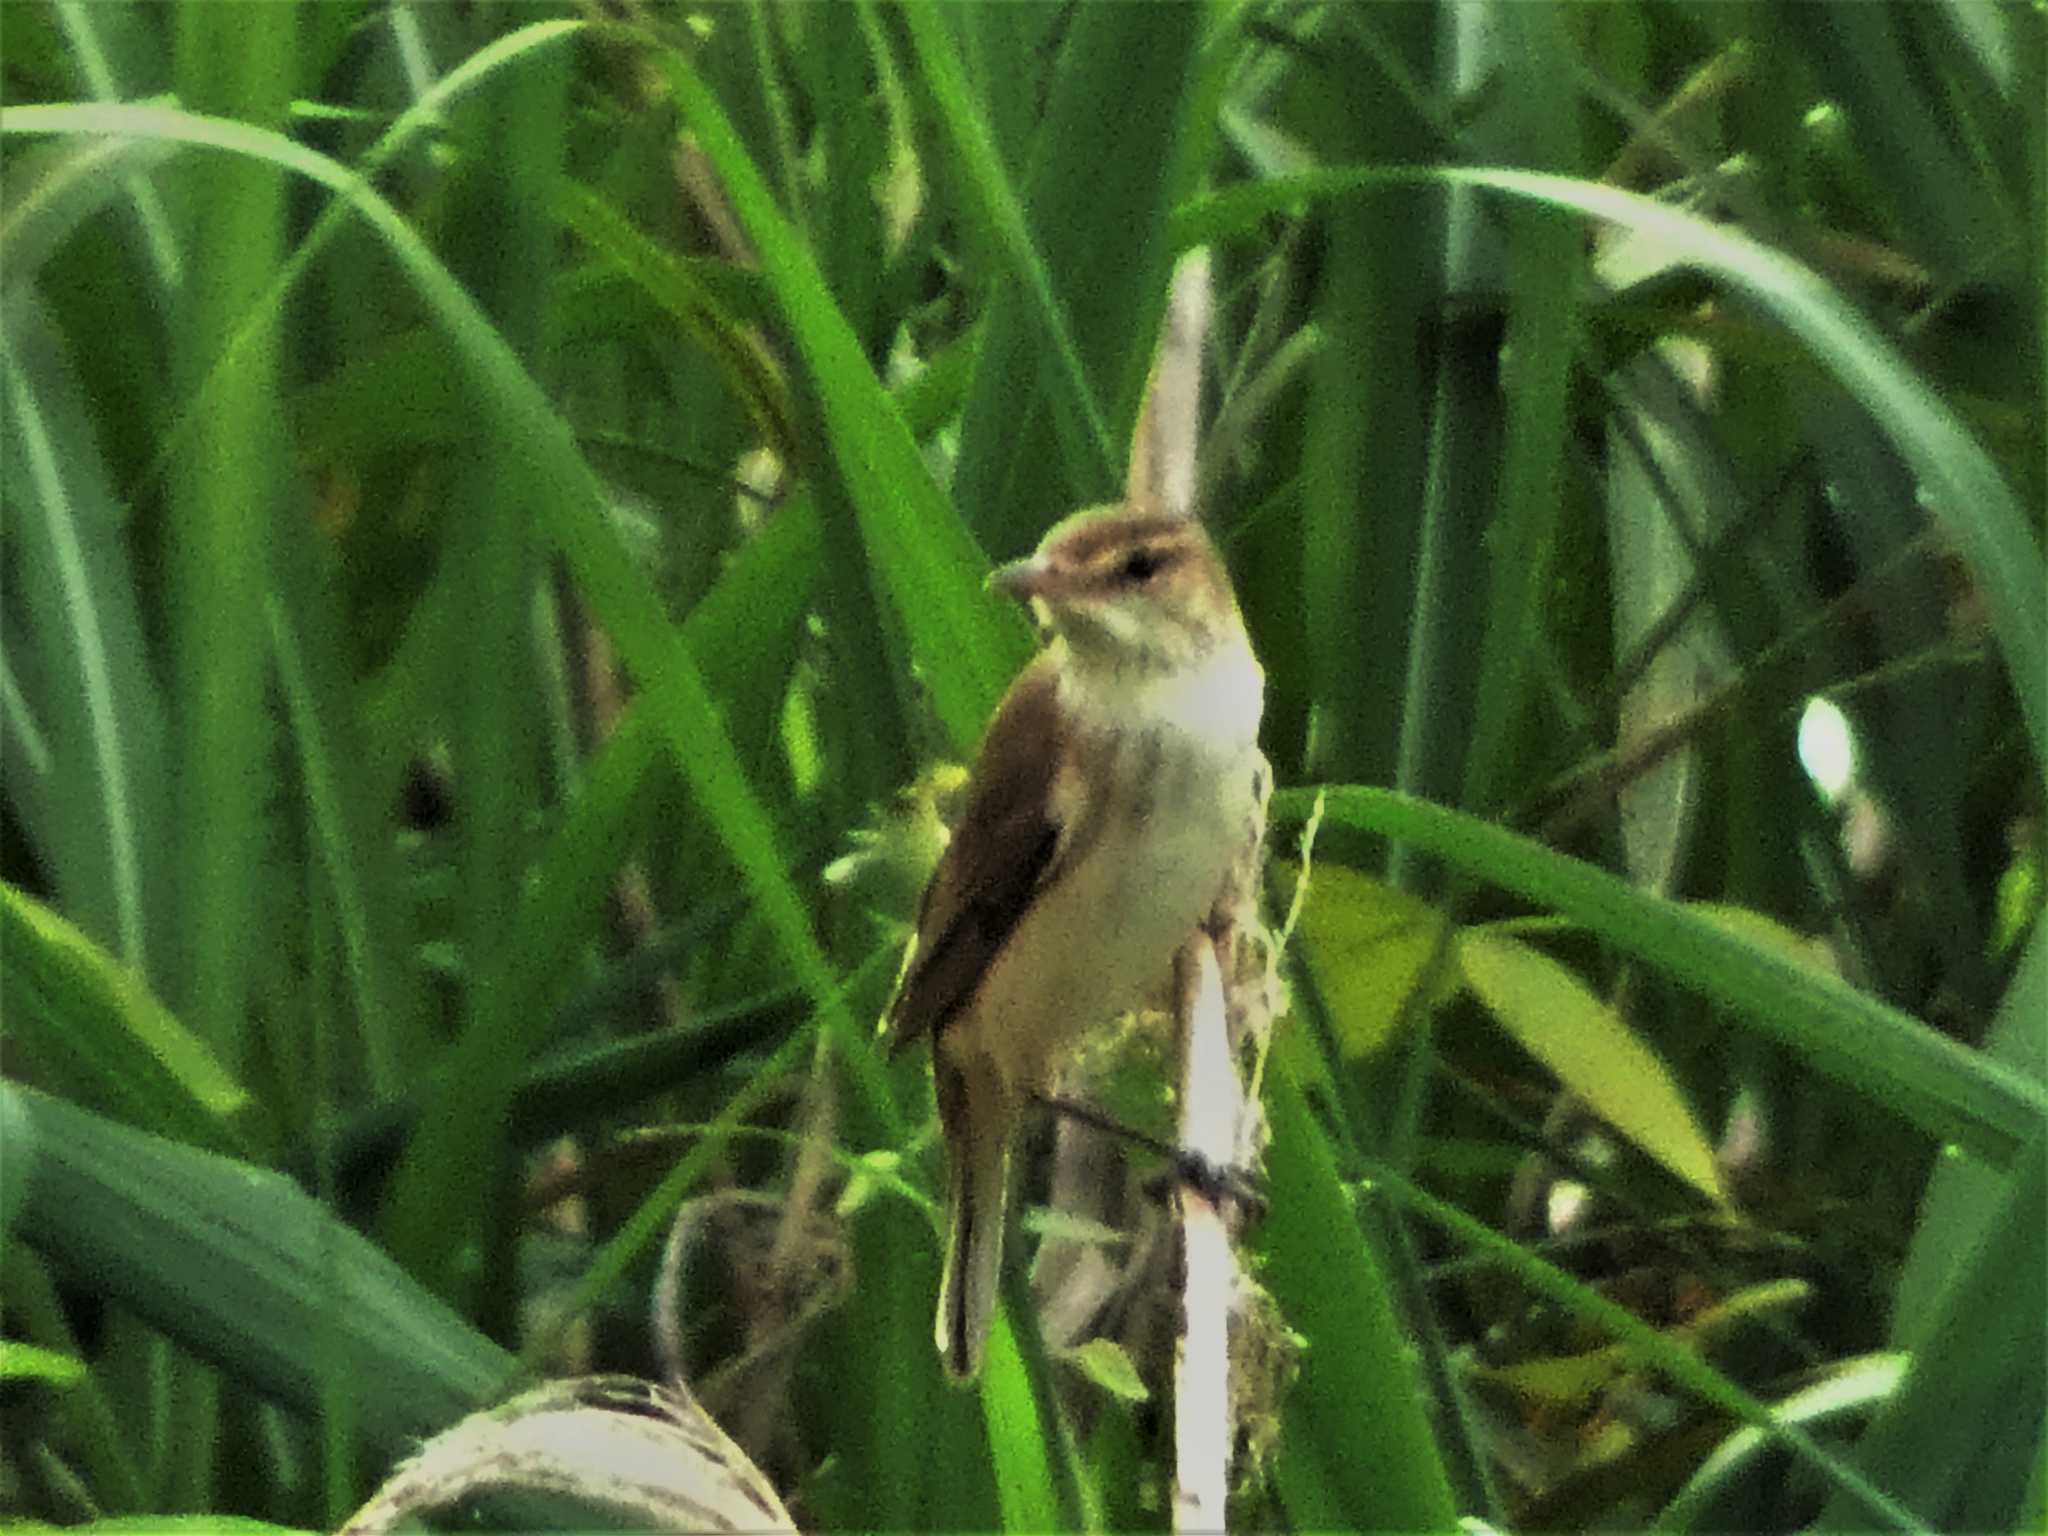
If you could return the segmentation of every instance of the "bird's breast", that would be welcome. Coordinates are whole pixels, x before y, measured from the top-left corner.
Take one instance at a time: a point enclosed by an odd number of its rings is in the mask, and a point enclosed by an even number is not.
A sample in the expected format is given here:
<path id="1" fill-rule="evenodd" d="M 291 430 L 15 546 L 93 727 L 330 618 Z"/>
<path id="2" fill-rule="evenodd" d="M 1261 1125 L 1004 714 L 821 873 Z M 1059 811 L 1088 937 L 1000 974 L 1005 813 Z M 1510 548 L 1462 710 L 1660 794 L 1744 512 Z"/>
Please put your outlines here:
<path id="1" fill-rule="evenodd" d="M 1026 1090 L 1044 1085 L 1058 1056 L 1080 1037 L 1156 993 L 1169 975 L 1173 954 L 1208 914 L 1256 817 L 1257 752 L 1254 746 L 1187 729 L 1181 722 L 1156 715 L 1142 724 L 1105 722 L 1077 733 L 1068 779 L 1074 823 L 1059 875 L 1034 904 L 998 957 L 972 1005 L 981 1027 L 954 1035 L 987 1054 L 1004 1078 Z"/>

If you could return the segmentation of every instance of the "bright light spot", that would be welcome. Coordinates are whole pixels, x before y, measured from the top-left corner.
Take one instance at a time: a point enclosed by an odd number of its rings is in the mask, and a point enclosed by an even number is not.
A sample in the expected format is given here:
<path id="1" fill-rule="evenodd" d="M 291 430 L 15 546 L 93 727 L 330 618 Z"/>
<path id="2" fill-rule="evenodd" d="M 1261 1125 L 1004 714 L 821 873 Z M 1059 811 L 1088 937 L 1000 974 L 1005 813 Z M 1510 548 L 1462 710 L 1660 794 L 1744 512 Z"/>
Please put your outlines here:
<path id="1" fill-rule="evenodd" d="M 1804 769 L 1825 800 L 1832 804 L 1838 801 L 1851 786 L 1855 776 L 1854 747 L 1850 725 L 1843 713 L 1829 700 L 1815 695 L 1807 701 L 1798 730 L 1797 750 Z"/>

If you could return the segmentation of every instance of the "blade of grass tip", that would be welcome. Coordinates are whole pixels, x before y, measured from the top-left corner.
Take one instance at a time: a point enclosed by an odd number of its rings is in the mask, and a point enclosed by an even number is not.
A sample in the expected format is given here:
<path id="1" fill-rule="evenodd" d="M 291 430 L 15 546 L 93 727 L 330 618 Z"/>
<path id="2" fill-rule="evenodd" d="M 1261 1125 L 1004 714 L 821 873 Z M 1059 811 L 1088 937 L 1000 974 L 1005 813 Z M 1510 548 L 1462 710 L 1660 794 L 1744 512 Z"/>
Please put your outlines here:
<path id="1" fill-rule="evenodd" d="M 1381 835 L 1402 837 L 1507 890 L 1563 913 L 1691 986 L 1772 1037 L 1785 1041 L 1826 1074 L 1851 1084 L 1936 1138 L 1953 1139 L 1997 1162 L 2007 1161 L 2024 1146 L 2048 1109 L 2048 1089 L 1940 1035 L 1920 1021 L 1666 900 L 1635 889 L 1612 874 L 1482 820 L 1388 791 L 1348 786 L 1280 791 L 1270 811 L 1276 828 L 1304 819 L 1322 795 L 1326 820 Z"/>
<path id="2" fill-rule="evenodd" d="M 1905 19 L 1883 8 L 1852 5 L 1836 7 L 1790 7 L 1770 14 L 1783 25 L 1832 98 L 1853 122 L 1857 157 L 1869 161 L 1870 184 L 1886 200 L 1909 244 L 1917 243 L 1956 280 L 1983 275 L 1987 262 L 2008 263 L 2018 255 L 2016 231 L 1999 216 L 2004 211 L 1990 192 L 1996 181 L 1973 173 L 1954 146 L 1954 119 L 1923 94 L 1925 59 L 1910 57 L 1899 30 Z"/>
<path id="3" fill-rule="evenodd" d="M 53 909 L 0 882 L 0 964 L 8 983 L 7 1029 L 13 1044 L 37 1063 L 44 1085 L 130 1124 L 210 1150 L 257 1155 L 275 1146 L 276 1133 L 263 1109 L 197 1037 L 155 999 L 144 982 Z"/>
<path id="4" fill-rule="evenodd" d="M 1020 617 L 990 604 L 980 585 L 987 561 L 926 466 L 897 406 L 877 380 L 851 329 L 833 302 L 813 255 L 774 206 L 766 184 L 717 101 L 686 58 L 671 50 L 661 56 L 676 98 L 751 240 L 817 396 L 834 465 L 861 522 L 870 557 L 910 638 L 913 656 L 930 688 L 934 711 L 955 750 L 967 752 L 1028 646 Z"/>
<path id="5" fill-rule="evenodd" d="M 1931 514 L 1954 539 L 1983 597 L 2041 773 L 2048 776 L 2048 607 L 2039 598 L 2048 581 L 2040 547 L 2017 500 L 1993 461 L 1954 412 L 1852 306 L 1809 268 L 1740 232 L 1641 196 L 1587 181 L 1533 172 L 1478 168 L 1405 169 L 1396 167 L 1309 172 L 1239 187 L 1185 205 L 1175 216 L 1175 248 L 1205 243 L 1254 226 L 1259 218 L 1327 198 L 1423 180 L 1481 187 L 1509 197 L 1566 208 L 1629 228 L 1669 246 L 1675 257 L 1719 277 L 1800 339 L 1895 442 L 1921 483 Z"/>

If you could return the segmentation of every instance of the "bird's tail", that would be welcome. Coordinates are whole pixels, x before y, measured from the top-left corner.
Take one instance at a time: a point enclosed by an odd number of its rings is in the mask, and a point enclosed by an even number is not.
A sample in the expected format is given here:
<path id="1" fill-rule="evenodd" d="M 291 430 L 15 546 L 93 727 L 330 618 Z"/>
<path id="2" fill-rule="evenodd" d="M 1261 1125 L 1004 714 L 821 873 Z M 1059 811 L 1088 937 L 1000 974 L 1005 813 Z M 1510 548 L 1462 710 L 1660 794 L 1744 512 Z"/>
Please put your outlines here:
<path id="1" fill-rule="evenodd" d="M 969 1383 L 978 1375 L 998 1290 L 1005 1225 L 1010 1153 L 1014 1116 L 1005 1091 L 993 1078 L 948 1065 L 940 1068 L 938 1085 L 949 1160 L 948 1234 L 934 1333 L 935 1342 L 949 1376 L 957 1383 Z"/>

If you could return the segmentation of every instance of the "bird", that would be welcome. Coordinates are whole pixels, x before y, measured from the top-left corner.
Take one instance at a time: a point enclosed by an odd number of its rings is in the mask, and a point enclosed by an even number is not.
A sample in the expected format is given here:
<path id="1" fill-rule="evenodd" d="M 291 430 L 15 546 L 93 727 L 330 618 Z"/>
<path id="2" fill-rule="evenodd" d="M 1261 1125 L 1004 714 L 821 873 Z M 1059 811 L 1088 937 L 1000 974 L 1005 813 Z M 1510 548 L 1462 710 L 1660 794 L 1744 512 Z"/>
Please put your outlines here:
<path id="1" fill-rule="evenodd" d="M 949 1378 L 971 1383 L 979 1373 L 998 1287 L 1013 1146 L 1032 1100 L 1046 1096 L 1073 1047 L 1164 990 L 1178 950 L 1209 916 L 1241 851 L 1258 835 L 1267 765 L 1257 746 L 1265 686 L 1224 561 L 1198 520 L 1127 502 L 1082 510 L 1053 525 L 1030 557 L 996 568 L 989 586 L 1030 605 L 1048 641 L 1008 688 L 987 728 L 969 776 L 961 820 L 923 894 L 912 944 L 886 1018 L 892 1053 L 928 1037 L 948 1173 L 944 1265 L 933 1338 Z"/>

